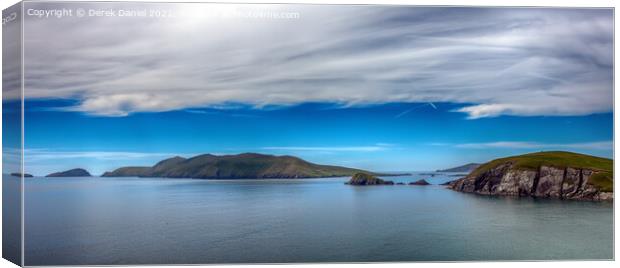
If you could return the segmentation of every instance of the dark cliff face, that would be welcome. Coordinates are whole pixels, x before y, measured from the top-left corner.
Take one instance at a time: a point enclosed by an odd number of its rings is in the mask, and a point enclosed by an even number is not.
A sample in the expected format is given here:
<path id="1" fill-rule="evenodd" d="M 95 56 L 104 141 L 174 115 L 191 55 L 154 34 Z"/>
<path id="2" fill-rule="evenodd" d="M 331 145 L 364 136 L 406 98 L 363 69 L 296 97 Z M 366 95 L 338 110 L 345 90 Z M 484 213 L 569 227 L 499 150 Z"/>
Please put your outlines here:
<path id="1" fill-rule="evenodd" d="M 66 171 L 53 173 L 46 176 L 47 177 L 90 177 L 91 175 L 89 172 L 84 169 L 78 168 L 69 170 Z"/>
<path id="2" fill-rule="evenodd" d="M 487 195 L 526 196 L 545 198 L 554 198 L 572 200 L 583 200 L 600 201 L 613 200 L 613 192 L 605 192 L 591 183 L 594 175 L 596 175 L 597 171 L 583 168 L 575 168 L 569 167 L 563 168 L 559 168 L 551 166 L 541 166 L 536 170 L 532 170 L 515 168 L 513 163 L 507 162 L 480 173 L 475 172 L 464 178 L 459 179 L 450 183 L 448 187 L 454 190 L 471 193 Z"/>

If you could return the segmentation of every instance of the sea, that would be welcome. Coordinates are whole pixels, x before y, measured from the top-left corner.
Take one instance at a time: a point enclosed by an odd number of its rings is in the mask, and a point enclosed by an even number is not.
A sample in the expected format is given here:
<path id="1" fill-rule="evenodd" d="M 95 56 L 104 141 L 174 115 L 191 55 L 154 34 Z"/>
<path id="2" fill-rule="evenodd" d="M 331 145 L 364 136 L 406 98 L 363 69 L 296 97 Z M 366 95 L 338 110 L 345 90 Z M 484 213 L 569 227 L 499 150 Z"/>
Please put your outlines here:
<path id="1" fill-rule="evenodd" d="M 425 178 L 432 186 L 403 185 L 363 186 L 344 185 L 348 178 L 241 180 L 212 180 L 156 178 L 106 178 L 96 177 L 62 178 L 29 178 L 25 179 L 24 208 L 24 257 L 26 265 L 97 265 L 176 264 L 389 262 L 545 260 L 607 260 L 613 258 L 613 203 L 484 196 L 453 191 L 439 184 L 458 178 L 458 174 L 420 172 L 409 175 L 383 178 L 406 183 Z"/>

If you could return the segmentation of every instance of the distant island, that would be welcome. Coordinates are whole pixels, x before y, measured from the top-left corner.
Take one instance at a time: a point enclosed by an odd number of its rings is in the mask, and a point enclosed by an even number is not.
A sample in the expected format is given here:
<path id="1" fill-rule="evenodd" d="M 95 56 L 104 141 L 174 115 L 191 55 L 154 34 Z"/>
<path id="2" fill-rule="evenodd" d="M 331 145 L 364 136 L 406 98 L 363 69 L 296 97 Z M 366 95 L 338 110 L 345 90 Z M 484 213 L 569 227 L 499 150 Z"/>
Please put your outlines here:
<path id="1" fill-rule="evenodd" d="M 22 177 L 22 173 L 10 173 L 11 176 L 18 177 Z M 25 178 L 30 178 L 34 177 L 33 175 L 26 173 L 24 173 L 23 176 Z"/>
<path id="2" fill-rule="evenodd" d="M 439 170 L 445 172 L 462 172 L 473 167 L 477 167 L 468 174 L 461 174 L 462 178 L 441 184 L 452 190 L 485 195 L 526 196 L 541 198 L 554 198 L 572 200 L 590 200 L 594 201 L 613 200 L 613 160 L 577 153 L 557 151 L 526 154 L 496 159 L 483 164 L 472 163 L 451 169 Z M 346 167 L 315 164 L 293 156 L 281 156 L 253 153 L 244 153 L 233 155 L 219 155 L 205 154 L 187 158 L 177 156 L 163 160 L 151 167 L 145 166 L 122 167 L 110 172 L 105 172 L 101 177 L 151 177 L 174 178 L 215 179 L 275 179 L 352 177 L 346 184 L 353 185 L 405 185 L 405 183 L 381 179 L 377 176 L 394 176 L 403 174 L 384 174 Z M 49 174 L 45 177 L 90 177 L 91 175 L 87 170 L 79 168 Z M 430 185 L 426 180 L 422 179 L 408 184 L 421 186 Z M 11 173 L 12 176 L 21 177 L 21 173 Z M 29 173 L 23 177 L 33 177 Z"/>
<path id="3" fill-rule="evenodd" d="M 177 178 L 216 179 L 253 179 L 306 178 L 345 177 L 361 172 L 378 175 L 380 174 L 358 169 L 336 166 L 315 164 L 292 156 L 278 156 L 254 153 L 245 153 L 234 155 L 220 155 L 204 154 L 189 158 L 175 157 L 164 160 L 151 167 L 122 167 L 110 172 L 105 172 L 101 177 L 154 177 Z"/>
<path id="4" fill-rule="evenodd" d="M 470 163 L 461 166 L 445 169 L 440 170 L 436 170 L 436 172 L 462 172 L 467 173 L 471 172 L 480 166 L 482 164 L 476 163 Z"/>
<path id="5" fill-rule="evenodd" d="M 497 159 L 482 165 L 465 177 L 448 183 L 448 187 L 457 191 L 487 195 L 526 196 L 546 198 L 553 198 L 573 200 L 583 200 L 600 201 L 613 200 L 613 160 L 609 159 L 568 152 L 557 151 L 553 152 L 543 152 L 527 154 Z"/>
<path id="6" fill-rule="evenodd" d="M 77 168 L 69 170 L 66 171 L 53 173 L 46 175 L 46 177 L 91 177 L 91 175 L 87 170 L 80 168 Z"/>

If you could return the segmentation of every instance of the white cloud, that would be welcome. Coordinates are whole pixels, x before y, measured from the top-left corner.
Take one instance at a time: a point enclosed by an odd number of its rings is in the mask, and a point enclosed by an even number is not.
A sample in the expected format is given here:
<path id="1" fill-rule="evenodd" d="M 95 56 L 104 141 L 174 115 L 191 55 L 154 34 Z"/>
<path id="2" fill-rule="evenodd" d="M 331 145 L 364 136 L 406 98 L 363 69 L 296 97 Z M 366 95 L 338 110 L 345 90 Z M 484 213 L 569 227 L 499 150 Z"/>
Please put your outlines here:
<path id="1" fill-rule="evenodd" d="M 178 155 L 171 153 L 155 153 L 133 152 L 119 152 L 97 151 L 53 151 L 45 149 L 26 149 L 24 152 L 24 158 L 27 162 L 32 163 L 41 161 L 58 160 L 78 159 L 101 160 L 131 160 L 143 158 L 163 158 Z"/>
<path id="2" fill-rule="evenodd" d="M 299 147 L 295 146 L 285 147 L 262 147 L 263 150 L 288 151 L 307 151 L 330 152 L 371 152 L 382 151 L 387 150 L 390 146 L 385 145 L 381 144 L 377 144 L 376 146 L 363 146 L 341 147 Z"/>
<path id="3" fill-rule="evenodd" d="M 107 171 L 111 171 L 120 167 L 131 166 L 151 166 L 161 161 L 176 156 L 190 158 L 198 155 L 196 154 L 180 153 L 131 152 L 113 151 L 64 151 L 41 148 L 32 148 L 24 150 L 24 167 L 27 173 L 33 174 L 39 176 L 43 176 L 50 173 L 75 168 L 84 168 L 93 174 L 98 175 Z M 319 155 L 329 155 L 338 153 L 357 152 L 378 152 L 397 148 L 395 144 L 379 143 L 372 146 L 332 147 L 265 147 L 256 149 L 238 150 L 226 152 L 208 152 L 214 155 L 226 155 L 237 154 L 247 152 L 261 152 L 276 155 L 294 154 L 297 156 L 301 155 L 308 157 Z M 12 165 L 10 170 L 18 171 L 21 164 L 19 156 L 20 150 L 11 150 L 2 153 L 10 160 L 13 159 L 18 162 Z M 325 159 L 314 159 L 318 163 Z"/>
<path id="4" fill-rule="evenodd" d="M 92 174 L 97 175 L 125 166 L 151 166 L 160 161 L 177 155 L 185 157 L 190 156 L 186 154 L 142 152 L 104 151 L 69 151 L 55 150 L 43 148 L 29 148 L 24 151 L 24 168 L 26 172 L 38 176 L 43 176 L 50 173 L 76 168 L 85 168 Z"/>
<path id="5" fill-rule="evenodd" d="M 261 9 L 299 12 L 301 18 L 293 20 L 224 19 L 220 18 L 156 20 L 121 18 L 62 20 L 27 20 L 25 34 L 26 98 L 66 98 L 78 100 L 78 104 L 68 110 L 103 116 L 123 116 L 137 112 L 155 112 L 202 107 L 219 107 L 240 102 L 262 108 L 268 105 L 288 105 L 306 102 L 334 102 L 346 105 L 377 104 L 389 102 L 453 102 L 467 105 L 457 111 L 465 113 L 472 119 L 502 115 L 581 115 L 613 111 L 612 92 L 613 11 L 603 9 L 455 8 L 295 5 L 228 6 L 205 4 L 177 4 L 163 6 L 194 10 L 236 10 Z M 56 5 L 52 3 L 28 3 L 34 7 Z M 147 3 L 123 3 L 137 8 Z M 118 4 L 96 3 L 99 7 Z"/>
<path id="6" fill-rule="evenodd" d="M 437 142 L 430 142 L 432 143 L 427 143 L 424 145 L 435 146 L 448 146 L 452 145 L 451 143 Z"/>
<path id="7" fill-rule="evenodd" d="M 568 143 L 564 144 L 548 143 L 529 142 L 511 141 L 497 141 L 499 142 L 473 143 L 457 144 L 454 146 L 458 148 L 477 149 L 506 148 L 511 149 L 550 149 L 561 150 L 570 149 L 574 150 L 577 149 L 584 150 L 582 149 L 591 150 L 613 150 L 613 141 L 585 142 L 587 143 Z"/>

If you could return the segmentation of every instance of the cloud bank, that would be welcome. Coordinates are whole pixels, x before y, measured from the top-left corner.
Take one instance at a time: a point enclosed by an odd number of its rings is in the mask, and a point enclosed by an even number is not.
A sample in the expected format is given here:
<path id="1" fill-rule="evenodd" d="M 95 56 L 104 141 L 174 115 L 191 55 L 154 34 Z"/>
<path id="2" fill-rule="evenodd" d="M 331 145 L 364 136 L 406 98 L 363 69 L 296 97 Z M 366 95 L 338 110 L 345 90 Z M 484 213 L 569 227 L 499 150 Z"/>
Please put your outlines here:
<path id="1" fill-rule="evenodd" d="M 262 150 L 273 151 L 287 151 L 300 152 L 307 151 L 326 152 L 330 153 L 337 152 L 373 152 L 382 151 L 390 149 L 391 145 L 378 144 L 371 146 L 355 146 L 333 147 L 311 147 L 297 146 L 275 147 L 265 147 L 261 148 Z"/>
<path id="2" fill-rule="evenodd" d="M 497 141 L 499 142 L 475 143 L 467 143 L 454 145 L 458 148 L 477 149 L 495 149 L 499 148 L 518 149 L 542 149 L 565 150 L 584 150 L 582 149 L 591 150 L 613 150 L 613 141 L 583 142 L 585 143 L 568 143 L 564 144 L 552 143 L 525 142 L 517 141 Z"/>
<path id="3" fill-rule="evenodd" d="M 157 112 L 202 107 L 222 107 L 230 104 L 241 103 L 261 108 L 270 105 L 293 105 L 305 102 L 330 102 L 347 106 L 381 104 L 392 102 L 449 102 L 465 104 L 459 111 L 473 119 L 503 115 L 533 116 L 542 115 L 583 115 L 612 111 L 613 107 L 613 14 L 611 9 L 454 8 L 368 6 L 180 4 L 98 3 L 96 7 L 127 8 L 162 7 L 180 12 L 191 10 L 194 15 L 167 19 L 123 18 L 89 18 L 39 19 L 27 16 L 25 27 L 25 73 L 26 99 L 64 98 L 78 100 L 78 105 L 66 109 L 101 116 L 123 116 L 138 112 Z M 221 17 L 212 13 L 257 11 L 298 12 L 299 18 L 287 20 Z M 52 3 L 28 3 L 29 7 L 60 7 Z M 84 3 L 85 9 L 96 6 Z M 203 11 L 212 15 L 200 16 Z"/>

